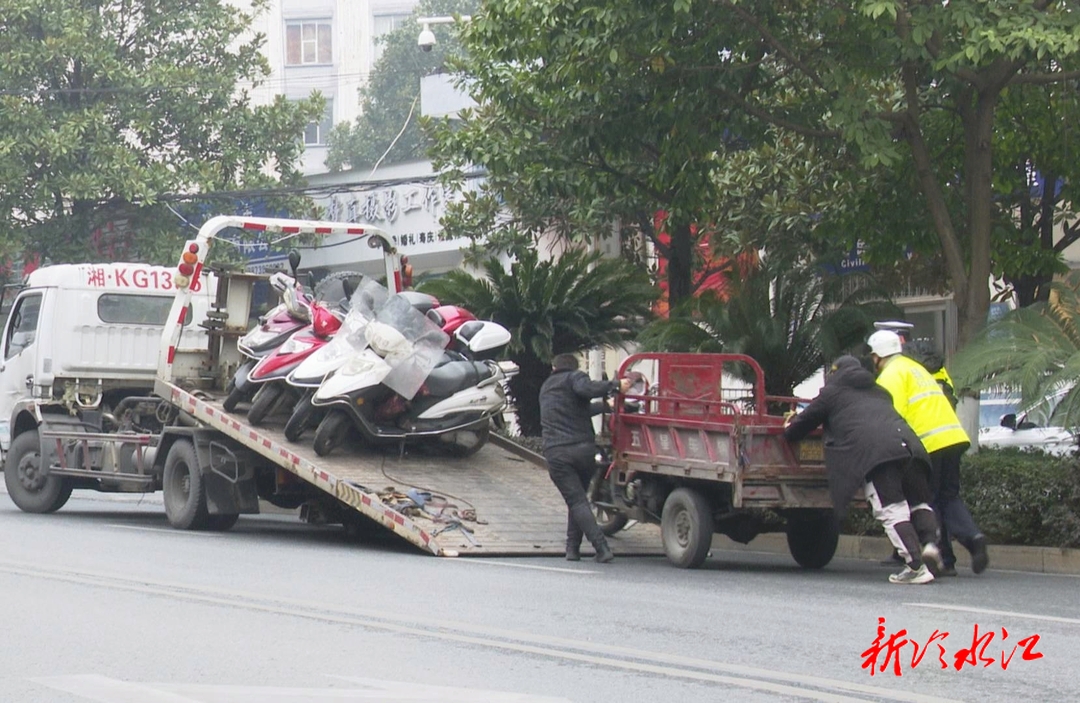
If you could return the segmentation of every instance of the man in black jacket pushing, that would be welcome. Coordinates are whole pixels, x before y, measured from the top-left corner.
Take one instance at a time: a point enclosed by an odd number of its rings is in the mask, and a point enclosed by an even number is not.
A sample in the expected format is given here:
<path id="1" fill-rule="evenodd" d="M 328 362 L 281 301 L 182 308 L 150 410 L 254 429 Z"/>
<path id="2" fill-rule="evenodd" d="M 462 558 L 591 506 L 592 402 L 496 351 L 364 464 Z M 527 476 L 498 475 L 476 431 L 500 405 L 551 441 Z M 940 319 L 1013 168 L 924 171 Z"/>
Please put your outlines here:
<path id="1" fill-rule="evenodd" d="M 883 523 L 886 534 L 907 565 L 901 572 L 890 576 L 890 582 L 901 584 L 923 584 L 933 581 L 933 571 L 940 567 L 940 554 L 935 544 L 939 528 L 937 518 L 931 508 L 932 496 L 927 480 L 930 463 L 925 449 L 906 421 L 896 412 L 889 392 L 877 384 L 874 377 L 854 356 L 842 356 L 835 362 L 821 392 L 804 410 L 790 420 L 783 435 L 790 442 L 797 441 L 819 426 L 824 426 L 824 458 L 834 507 L 840 520 L 860 484 L 865 484 L 866 497 L 876 518 Z"/>
<path id="2" fill-rule="evenodd" d="M 603 398 L 616 391 L 627 392 L 632 381 L 592 381 L 579 367 L 578 359 L 573 354 L 560 354 L 554 357 L 552 374 L 542 385 L 539 395 L 543 453 L 549 468 L 549 474 L 568 506 L 566 558 L 571 561 L 580 561 L 580 544 L 584 534 L 596 549 L 595 560 L 602 563 L 611 562 L 614 557 L 588 503 L 586 491 L 595 469 L 596 444 L 592 416 L 603 411 Z"/>

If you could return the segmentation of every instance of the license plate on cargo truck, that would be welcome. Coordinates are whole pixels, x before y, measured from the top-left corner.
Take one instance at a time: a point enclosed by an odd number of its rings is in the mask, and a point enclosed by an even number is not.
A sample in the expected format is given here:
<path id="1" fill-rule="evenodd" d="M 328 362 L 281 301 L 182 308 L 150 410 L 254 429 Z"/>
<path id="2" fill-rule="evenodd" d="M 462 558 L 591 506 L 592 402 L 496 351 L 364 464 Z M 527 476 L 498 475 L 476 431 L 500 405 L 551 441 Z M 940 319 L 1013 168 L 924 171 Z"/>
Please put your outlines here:
<path id="1" fill-rule="evenodd" d="M 821 462 L 824 460 L 823 449 L 823 442 L 819 439 L 806 439 L 798 443 L 796 451 L 796 455 L 799 462 Z"/>

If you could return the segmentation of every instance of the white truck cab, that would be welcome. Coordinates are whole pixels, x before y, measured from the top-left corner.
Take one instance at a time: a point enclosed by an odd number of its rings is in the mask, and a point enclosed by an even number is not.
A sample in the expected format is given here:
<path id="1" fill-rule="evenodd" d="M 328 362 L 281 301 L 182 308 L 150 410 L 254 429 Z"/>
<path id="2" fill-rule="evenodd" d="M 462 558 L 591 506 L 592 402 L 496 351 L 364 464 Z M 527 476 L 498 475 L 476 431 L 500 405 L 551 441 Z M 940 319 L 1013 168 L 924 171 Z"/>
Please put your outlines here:
<path id="1" fill-rule="evenodd" d="M 11 305 L 0 346 L 0 447 L 5 453 L 10 446 L 13 424 L 20 415 L 40 418 L 41 405 L 64 403 L 87 409 L 107 407 L 111 395 L 149 392 L 153 389 L 162 331 L 175 297 L 172 268 L 133 263 L 59 264 L 33 270 Z M 216 294 L 216 279 L 208 273 L 192 284 L 192 296 L 179 349 L 206 350 L 208 342 L 207 330 L 199 326 Z"/>

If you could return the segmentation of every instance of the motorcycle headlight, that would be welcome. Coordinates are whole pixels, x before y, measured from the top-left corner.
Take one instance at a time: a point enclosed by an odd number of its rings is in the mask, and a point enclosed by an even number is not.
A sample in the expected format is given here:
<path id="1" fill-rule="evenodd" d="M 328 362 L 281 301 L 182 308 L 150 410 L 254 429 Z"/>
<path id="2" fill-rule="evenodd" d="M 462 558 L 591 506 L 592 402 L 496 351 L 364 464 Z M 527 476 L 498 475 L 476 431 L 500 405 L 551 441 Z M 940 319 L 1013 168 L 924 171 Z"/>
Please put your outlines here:
<path id="1" fill-rule="evenodd" d="M 240 343 L 250 347 L 258 347 L 276 337 L 280 333 L 258 329 L 255 329 L 245 334 Z"/>
<path id="2" fill-rule="evenodd" d="M 305 340 L 294 337 L 286 341 L 279 349 L 279 353 L 286 354 L 293 354 L 302 352 L 312 348 L 314 344 L 306 340 Z"/>
<path id="3" fill-rule="evenodd" d="M 344 364 L 339 373 L 345 376 L 354 376 L 363 374 L 375 369 L 378 365 L 373 361 L 361 358 L 353 358 Z"/>

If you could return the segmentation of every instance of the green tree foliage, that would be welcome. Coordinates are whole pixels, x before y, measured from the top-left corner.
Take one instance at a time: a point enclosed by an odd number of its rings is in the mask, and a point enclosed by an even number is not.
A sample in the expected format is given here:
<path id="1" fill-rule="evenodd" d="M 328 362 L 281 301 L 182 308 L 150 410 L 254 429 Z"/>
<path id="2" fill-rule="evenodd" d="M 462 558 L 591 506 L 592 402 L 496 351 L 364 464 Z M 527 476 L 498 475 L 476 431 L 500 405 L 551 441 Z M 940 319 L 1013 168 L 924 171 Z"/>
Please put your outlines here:
<path id="1" fill-rule="evenodd" d="M 849 0 L 829 3 L 780 0 L 654 3 L 637 0 L 510 0 L 486 4 L 462 34 L 468 55 L 457 67 L 476 79 L 469 87 L 481 105 L 460 127 L 446 125 L 439 133 L 440 163 L 482 165 L 490 175 L 489 193 L 504 200 L 528 231 L 564 219 L 571 234 L 593 236 L 589 225 L 616 215 L 648 232 L 648 215 L 661 208 L 673 212 L 674 247 L 669 253 L 673 299 L 687 295 L 693 241 L 687 236 L 690 223 L 709 223 L 722 216 L 713 173 L 726 140 L 739 139 L 754 145 L 770 140 L 767 125 L 811 139 L 839 142 L 865 167 L 899 168 L 905 177 L 884 181 L 885 191 L 919 193 L 919 199 L 896 197 L 901 213 L 873 211 L 880 226 L 865 232 L 870 247 L 897 248 L 897 232 L 887 225 L 899 213 L 901 238 L 911 231 L 913 209 L 930 224 L 959 313 L 961 345 L 985 323 L 994 231 L 1005 231 L 993 187 L 996 139 L 1003 122 L 998 110 L 1005 96 L 1022 87 L 1036 91 L 1080 77 L 1080 16 L 1067 0 L 958 0 L 930 4 L 917 0 Z M 493 222 L 490 218 L 472 228 L 480 233 Z"/>
<path id="2" fill-rule="evenodd" d="M 437 25 L 432 28 L 437 36 L 437 42 L 430 52 L 420 51 L 416 42 L 421 27 L 411 18 L 382 38 L 384 49 L 368 80 L 359 90 L 361 114 L 354 122 L 335 125 L 328 139 L 329 151 L 326 165 L 334 171 L 346 168 L 372 167 L 382 159 L 381 165 L 423 158 L 429 143 L 420 128 L 420 78 L 440 69 L 449 57 L 460 51 L 455 26 Z M 467 15 L 477 8 L 478 0 L 422 0 L 412 17 L 454 16 Z"/>
<path id="3" fill-rule="evenodd" d="M 731 135 L 723 117 L 728 101 L 708 88 L 714 80 L 709 71 L 668 71 L 675 66 L 701 66 L 704 46 L 720 47 L 724 17 L 714 3 L 658 3 L 647 1 L 512 0 L 485 3 L 460 35 L 467 52 L 452 67 L 470 78 L 466 86 L 480 107 L 436 128 L 436 165 L 457 168 L 483 167 L 488 180 L 479 193 L 467 193 L 456 216 L 443 221 L 448 228 L 500 242 L 506 233 L 528 235 L 550 230 L 571 239 L 589 239 L 609 234 L 614 218 L 650 237 L 667 262 L 669 288 L 673 302 L 692 294 L 694 254 L 698 240 L 691 227 L 710 222 L 709 205 L 717 199 L 718 187 L 712 176 L 716 152 Z M 655 232 L 654 217 L 664 210 L 670 242 Z M 512 214 L 512 221 L 499 216 L 497 204 Z"/>
<path id="4" fill-rule="evenodd" d="M 575 353 L 599 346 L 622 346 L 635 337 L 658 293 L 643 270 L 621 260 L 600 258 L 599 254 L 570 249 L 557 259 L 541 261 L 536 251 L 524 251 L 507 271 L 500 260 L 491 257 L 484 266 L 485 278 L 477 278 L 461 270 L 450 271 L 444 277 L 425 282 L 420 290 L 435 295 L 442 303 L 462 305 L 482 319 L 491 319 L 505 326 L 513 334 L 508 356 L 519 366 L 520 372 L 508 382 L 516 407 L 520 429 L 525 436 L 538 436 L 540 432 L 538 398 L 539 388 L 550 374 L 551 359 L 559 353 Z"/>
<path id="5" fill-rule="evenodd" d="M 981 390 L 992 387 L 1004 387 L 1020 393 L 1022 407 L 1052 411 L 1051 420 L 1053 424 L 1071 427 L 1080 425 L 1080 302 L 1080 273 L 1073 273 L 1065 281 L 1051 283 L 1049 300 L 1012 311 L 987 327 L 953 359 L 953 376 L 959 389 Z M 1065 389 L 1069 389 L 1054 408 L 1049 408 L 1047 400 Z"/>
<path id="6" fill-rule="evenodd" d="M 744 354 L 754 357 L 764 371 L 766 392 L 770 395 L 792 397 L 795 387 L 844 352 L 861 353 L 861 343 L 873 329 L 873 320 L 895 318 L 898 310 L 868 286 L 853 294 L 845 296 L 841 279 L 823 275 L 820 269 L 779 253 L 731 278 L 729 284 L 721 291 L 707 291 L 697 298 L 685 301 L 669 319 L 655 321 L 643 331 L 638 340 L 644 350 Z M 746 367 L 744 380 L 753 381 L 753 372 Z"/>
<path id="7" fill-rule="evenodd" d="M 281 98 L 266 106 L 252 106 L 248 86 L 256 86 L 270 71 L 260 52 L 263 36 L 249 34 L 251 16 L 222 0 L 0 0 L 0 207 L 5 215 L 0 227 L 15 249 L 48 257 L 55 262 L 85 260 L 111 254 L 134 259 L 172 261 L 181 229 L 178 220 L 162 205 L 171 199 L 300 182 L 295 166 L 302 147 L 298 138 L 307 122 L 321 114 L 322 98 L 292 104 Z M 112 251 L 90 236 L 114 223 L 128 223 L 135 236 Z M 253 2 L 255 12 L 265 9 L 265 0 Z M 188 213 L 200 220 L 198 211 L 189 207 Z"/>

